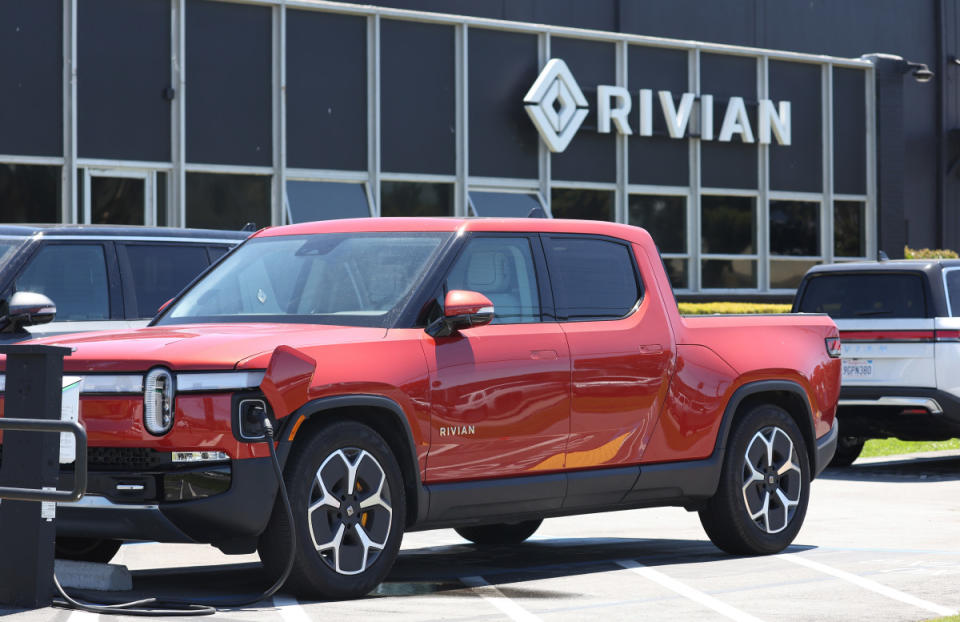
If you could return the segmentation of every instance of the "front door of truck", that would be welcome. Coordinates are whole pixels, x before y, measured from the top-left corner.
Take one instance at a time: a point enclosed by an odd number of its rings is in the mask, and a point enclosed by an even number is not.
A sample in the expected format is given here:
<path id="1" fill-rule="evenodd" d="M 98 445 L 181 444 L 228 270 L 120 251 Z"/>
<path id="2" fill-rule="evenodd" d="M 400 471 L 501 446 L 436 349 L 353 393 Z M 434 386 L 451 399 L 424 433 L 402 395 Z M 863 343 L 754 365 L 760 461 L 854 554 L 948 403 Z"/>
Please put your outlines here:
<path id="1" fill-rule="evenodd" d="M 482 292 L 494 303 L 495 317 L 491 324 L 462 331 L 456 335 L 435 339 L 424 333 L 422 343 L 430 371 L 431 392 L 431 444 L 427 460 L 426 481 L 433 482 L 511 476 L 548 472 L 563 469 L 563 455 L 569 431 L 569 386 L 570 364 L 566 339 L 557 323 L 543 320 L 552 307 L 543 277 L 538 279 L 538 263 L 543 271 L 538 238 L 524 235 L 476 235 L 468 241 L 446 277 L 439 299 L 452 289 Z"/>

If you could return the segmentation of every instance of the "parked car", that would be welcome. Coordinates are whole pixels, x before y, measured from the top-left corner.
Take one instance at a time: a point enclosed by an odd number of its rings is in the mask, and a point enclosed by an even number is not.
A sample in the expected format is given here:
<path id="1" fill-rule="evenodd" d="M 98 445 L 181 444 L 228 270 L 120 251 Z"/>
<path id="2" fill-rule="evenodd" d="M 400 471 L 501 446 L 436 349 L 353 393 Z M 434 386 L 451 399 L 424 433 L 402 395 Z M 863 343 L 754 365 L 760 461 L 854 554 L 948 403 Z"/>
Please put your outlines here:
<path id="1" fill-rule="evenodd" d="M 246 232 L 124 226 L 28 225 L 0 225 L 0 339 L 5 341 L 72 332 L 126 328 L 145 326 L 163 303 L 173 297 L 201 272 L 250 234 Z M 11 297 L 18 292 L 31 292 L 46 295 L 56 306 L 56 317 L 52 323 L 29 326 L 29 334 L 17 330 L 19 326 L 7 318 Z"/>
<path id="2" fill-rule="evenodd" d="M 746 554 L 779 552 L 793 540 L 805 517 L 812 480 L 832 458 L 836 439 L 834 415 L 840 380 L 838 330 L 828 316 L 681 317 L 653 241 L 643 229 L 610 223 L 535 219 L 362 219 L 293 225 L 260 231 L 186 290 L 144 329 L 37 341 L 76 348 L 64 362 L 66 373 L 85 377 L 81 410 L 90 445 L 88 497 L 58 510 L 58 534 L 114 546 L 122 539 L 212 543 L 229 554 L 258 551 L 268 571 L 279 574 L 286 564 L 291 535 L 258 413 L 274 422 L 295 524 L 296 556 L 287 587 L 307 597 L 344 598 L 365 594 L 381 581 L 395 561 L 403 531 L 450 527 L 478 545 L 520 543 L 547 517 L 672 504 L 697 512 L 710 539 L 727 552 Z"/>
<path id="3" fill-rule="evenodd" d="M 898 260 L 814 266 L 806 275 L 798 288 L 793 307 L 794 311 L 830 314 L 840 328 L 843 345 L 843 377 L 838 413 L 840 439 L 833 464 L 846 467 L 858 457 L 867 439 L 894 437 L 906 440 L 944 440 L 960 435 L 960 313 L 960 260 Z"/>

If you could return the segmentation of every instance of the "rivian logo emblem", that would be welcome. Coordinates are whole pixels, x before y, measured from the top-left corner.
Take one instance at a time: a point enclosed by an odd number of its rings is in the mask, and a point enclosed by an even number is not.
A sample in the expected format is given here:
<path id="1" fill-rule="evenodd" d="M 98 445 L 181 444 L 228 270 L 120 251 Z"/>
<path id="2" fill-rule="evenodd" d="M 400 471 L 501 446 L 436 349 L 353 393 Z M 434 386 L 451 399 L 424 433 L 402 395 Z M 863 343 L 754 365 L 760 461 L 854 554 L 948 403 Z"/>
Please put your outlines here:
<path id="1" fill-rule="evenodd" d="M 564 61 L 560 59 L 550 59 L 524 98 L 525 109 L 545 143 L 552 152 L 562 152 L 568 145 L 588 114 L 588 103 L 575 79 Z"/>

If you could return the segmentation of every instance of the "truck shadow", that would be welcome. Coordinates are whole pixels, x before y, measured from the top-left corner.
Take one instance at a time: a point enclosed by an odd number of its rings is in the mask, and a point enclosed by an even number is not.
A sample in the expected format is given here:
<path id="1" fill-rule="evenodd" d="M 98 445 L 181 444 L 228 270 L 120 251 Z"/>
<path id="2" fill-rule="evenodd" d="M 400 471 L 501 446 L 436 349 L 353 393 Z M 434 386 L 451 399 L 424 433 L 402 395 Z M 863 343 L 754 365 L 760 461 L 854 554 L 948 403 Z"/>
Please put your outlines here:
<path id="1" fill-rule="evenodd" d="M 819 477 L 824 479 L 858 481 L 899 482 L 936 482 L 960 480 L 960 455 L 920 457 L 892 457 L 888 460 L 865 463 L 860 462 L 848 467 L 826 469 Z"/>

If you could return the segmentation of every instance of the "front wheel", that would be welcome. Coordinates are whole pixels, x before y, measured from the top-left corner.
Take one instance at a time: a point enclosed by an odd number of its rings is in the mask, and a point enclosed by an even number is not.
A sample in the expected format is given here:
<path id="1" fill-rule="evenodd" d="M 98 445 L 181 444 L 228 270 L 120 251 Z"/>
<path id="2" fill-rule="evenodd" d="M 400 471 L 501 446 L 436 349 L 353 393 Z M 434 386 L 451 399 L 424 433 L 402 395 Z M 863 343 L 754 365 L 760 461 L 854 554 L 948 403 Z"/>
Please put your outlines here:
<path id="1" fill-rule="evenodd" d="M 809 500 L 810 472 L 809 459 L 803 438 L 795 421 L 779 406 L 764 404 L 755 407 L 733 425 L 718 489 L 698 515 L 708 536 L 715 545 L 731 554 L 767 554 L 781 551 L 794 540 L 802 524 Z"/>
<path id="2" fill-rule="evenodd" d="M 404 487 L 399 466 L 384 439 L 369 427 L 355 422 L 338 422 L 322 428 L 293 449 L 284 477 L 294 515 L 296 539 L 296 552 L 292 572 L 285 586 L 298 595 L 313 599 L 349 599 L 365 595 L 385 578 L 398 553 L 406 515 Z M 258 550 L 265 567 L 274 576 L 284 569 L 289 548 L 289 530 L 285 509 L 278 502 L 265 532 L 261 535 Z"/>
<path id="3" fill-rule="evenodd" d="M 529 538 L 541 526 L 542 518 L 516 523 L 506 523 L 455 528 L 456 532 L 464 538 L 476 544 L 485 546 L 519 544 Z"/>

